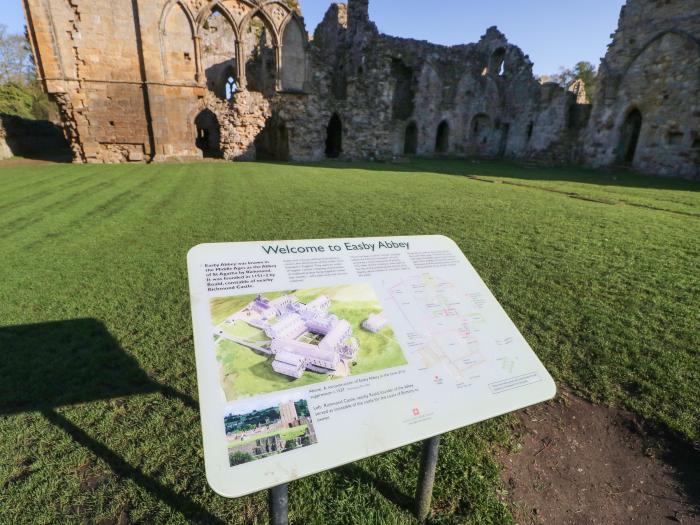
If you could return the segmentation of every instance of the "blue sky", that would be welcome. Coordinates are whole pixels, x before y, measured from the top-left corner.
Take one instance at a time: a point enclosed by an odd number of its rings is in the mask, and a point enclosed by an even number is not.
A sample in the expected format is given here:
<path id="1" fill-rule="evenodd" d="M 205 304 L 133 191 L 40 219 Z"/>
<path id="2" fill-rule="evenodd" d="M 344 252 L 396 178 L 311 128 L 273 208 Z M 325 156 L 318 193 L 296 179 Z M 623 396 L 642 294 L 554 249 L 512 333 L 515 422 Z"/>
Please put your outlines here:
<path id="1" fill-rule="evenodd" d="M 497 25 L 511 42 L 521 47 L 534 63 L 536 74 L 556 73 L 562 65 L 569 67 L 582 59 L 597 64 L 604 55 L 612 33 L 616 27 L 620 9 L 624 0 L 493 0 L 370 0 L 370 14 L 381 31 L 393 35 L 420 39 L 448 45 L 475 42 L 490 25 Z M 4 5 L 0 19 L 13 32 L 21 32 L 24 22 L 20 0 L 2 0 Z M 331 2 L 327 0 L 300 0 L 309 32 L 319 23 Z"/>

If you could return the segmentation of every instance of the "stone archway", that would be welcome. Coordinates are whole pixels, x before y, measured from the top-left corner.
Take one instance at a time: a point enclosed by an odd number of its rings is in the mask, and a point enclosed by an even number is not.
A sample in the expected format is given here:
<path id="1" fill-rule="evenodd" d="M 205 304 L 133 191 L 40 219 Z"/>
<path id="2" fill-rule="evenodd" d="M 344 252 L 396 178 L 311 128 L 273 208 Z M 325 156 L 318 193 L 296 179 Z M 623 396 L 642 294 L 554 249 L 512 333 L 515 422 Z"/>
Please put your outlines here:
<path id="1" fill-rule="evenodd" d="M 196 139 L 196 147 L 201 150 L 204 158 L 222 158 L 221 145 L 221 131 L 219 122 L 215 114 L 210 109 L 204 109 L 195 117 Z"/>
<path id="2" fill-rule="evenodd" d="M 619 140 L 617 154 L 617 163 L 629 165 L 633 164 L 639 141 L 643 120 L 641 112 L 636 108 L 629 111 L 620 129 Z"/>

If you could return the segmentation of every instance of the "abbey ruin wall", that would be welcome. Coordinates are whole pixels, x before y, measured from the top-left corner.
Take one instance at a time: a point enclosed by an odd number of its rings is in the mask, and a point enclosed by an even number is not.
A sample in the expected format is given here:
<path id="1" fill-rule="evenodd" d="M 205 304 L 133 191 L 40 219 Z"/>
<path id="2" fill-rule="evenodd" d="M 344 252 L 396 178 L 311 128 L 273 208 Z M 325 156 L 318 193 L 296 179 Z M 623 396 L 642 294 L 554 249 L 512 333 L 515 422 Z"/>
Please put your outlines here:
<path id="1" fill-rule="evenodd" d="M 530 59 L 493 26 L 477 43 L 450 47 L 380 34 L 368 15 L 368 0 L 349 0 L 348 5 L 333 3 L 310 39 L 302 17 L 282 0 L 24 0 L 37 64 L 46 89 L 59 104 L 64 127 L 77 162 L 137 162 L 208 156 L 236 160 L 386 159 L 414 155 L 505 157 L 544 163 L 587 163 L 602 166 L 626 164 L 655 173 L 697 177 L 697 110 L 689 95 L 697 93 L 697 49 L 690 63 L 667 57 L 667 53 L 694 52 L 700 0 L 689 0 L 694 9 L 681 9 L 682 1 L 631 0 L 623 12 L 620 27 L 601 69 L 601 86 L 593 108 L 583 103 L 578 88 L 570 92 L 555 84 L 540 84 L 533 74 Z M 651 2 L 675 30 L 657 38 L 647 13 Z M 619 152 L 635 135 L 636 110 L 644 116 L 639 149 L 630 156 Z M 676 148 L 659 156 L 661 137 Z M 650 73 L 650 63 L 663 65 Z M 682 104 L 690 108 L 681 116 Z"/>
<path id="2" fill-rule="evenodd" d="M 598 90 L 591 122 L 584 145 L 586 159 L 595 166 L 626 164 L 650 173 L 700 179 L 700 0 L 630 0 L 621 12 L 619 25 L 600 68 Z"/>

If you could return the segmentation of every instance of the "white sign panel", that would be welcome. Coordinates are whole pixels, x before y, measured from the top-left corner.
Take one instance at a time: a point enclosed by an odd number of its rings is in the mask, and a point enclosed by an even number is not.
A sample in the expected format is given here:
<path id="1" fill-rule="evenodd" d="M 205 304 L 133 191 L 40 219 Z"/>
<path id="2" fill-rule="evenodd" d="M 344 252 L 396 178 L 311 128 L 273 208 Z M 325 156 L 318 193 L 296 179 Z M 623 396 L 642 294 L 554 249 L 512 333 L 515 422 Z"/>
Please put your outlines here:
<path id="1" fill-rule="evenodd" d="M 555 382 L 455 243 L 443 236 L 260 242 L 200 245 L 189 251 L 188 262 L 207 479 L 214 490 L 225 497 L 239 497 L 428 438 L 552 398 L 555 394 Z"/>

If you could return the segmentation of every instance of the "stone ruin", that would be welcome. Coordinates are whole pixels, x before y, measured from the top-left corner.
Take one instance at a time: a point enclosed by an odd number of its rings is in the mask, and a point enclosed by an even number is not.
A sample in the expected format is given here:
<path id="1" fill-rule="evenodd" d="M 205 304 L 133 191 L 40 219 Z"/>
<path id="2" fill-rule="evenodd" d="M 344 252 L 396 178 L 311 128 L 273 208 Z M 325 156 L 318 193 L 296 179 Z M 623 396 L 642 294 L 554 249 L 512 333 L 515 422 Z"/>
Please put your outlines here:
<path id="1" fill-rule="evenodd" d="M 553 83 L 541 83 L 533 76 L 531 60 L 493 26 L 477 43 L 450 47 L 380 34 L 368 15 L 368 0 L 349 0 L 347 4 L 332 4 L 310 39 L 301 15 L 288 0 L 23 0 L 38 71 L 46 90 L 59 105 L 63 125 L 76 162 L 136 162 L 208 157 L 248 160 L 388 159 L 414 155 L 511 158 L 547 164 L 624 165 L 659 175 L 700 179 L 700 0 L 630 0 L 622 10 L 619 27 L 600 68 L 599 83 L 592 106 L 579 83 L 569 90 Z"/>

